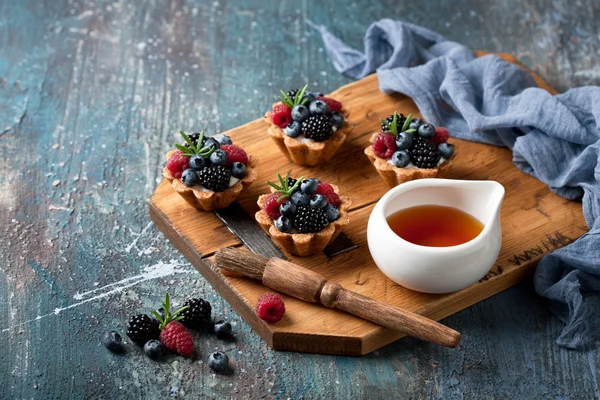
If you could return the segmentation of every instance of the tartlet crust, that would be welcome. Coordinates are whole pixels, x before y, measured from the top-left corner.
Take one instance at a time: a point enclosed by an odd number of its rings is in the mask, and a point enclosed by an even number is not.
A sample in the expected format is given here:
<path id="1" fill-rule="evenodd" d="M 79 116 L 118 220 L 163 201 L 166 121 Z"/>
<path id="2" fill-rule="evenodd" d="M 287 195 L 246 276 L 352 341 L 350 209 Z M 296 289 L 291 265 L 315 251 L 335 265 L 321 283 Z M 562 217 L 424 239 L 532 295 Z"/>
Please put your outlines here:
<path id="1" fill-rule="evenodd" d="M 281 232 L 275 227 L 274 223 L 264 210 L 264 203 L 269 194 L 264 194 L 259 197 L 257 203 L 260 209 L 255 215 L 256 220 L 264 230 L 266 230 L 275 244 L 284 250 L 292 254 L 300 256 L 308 256 L 317 254 L 323 251 L 326 246 L 337 237 L 342 230 L 350 222 L 348 211 L 351 205 L 351 199 L 345 196 L 340 196 L 341 202 L 339 207 L 340 215 L 337 221 L 329 223 L 322 231 L 315 233 L 307 233 L 303 234 L 297 233 L 285 233 Z M 331 185 L 336 193 L 338 193 L 338 186 Z"/>
<path id="2" fill-rule="evenodd" d="M 258 164 L 258 158 L 252 155 L 248 155 L 247 172 L 246 176 L 224 191 L 222 192 L 216 192 L 210 191 L 206 192 L 198 190 L 195 188 L 186 186 L 181 180 L 174 177 L 166 167 L 163 168 L 162 173 L 163 177 L 171 182 L 173 189 L 191 205 L 201 210 L 210 211 L 226 207 L 233 203 L 239 196 L 244 191 L 256 180 L 257 176 L 256 168 Z M 171 150 L 166 155 L 167 161 L 176 150 Z"/>
<path id="3" fill-rule="evenodd" d="M 452 158 L 448 159 L 436 168 L 400 168 L 388 163 L 386 160 L 376 156 L 372 145 L 369 145 L 364 151 L 368 158 L 388 187 L 392 188 L 402 183 L 418 179 L 427 178 L 444 177 L 452 165 Z M 375 132 L 370 139 L 370 143 L 372 143 L 380 132 Z"/>
<path id="4" fill-rule="evenodd" d="M 269 125 L 268 134 L 274 141 L 282 153 L 295 164 L 305 166 L 315 166 L 329 161 L 344 143 L 347 137 L 353 130 L 353 126 L 348 122 L 347 118 L 349 114 L 344 108 L 340 111 L 344 116 L 344 122 L 341 128 L 332 134 L 330 138 L 322 142 L 311 141 L 307 142 L 302 142 L 285 134 L 284 130 L 272 123 L 270 118 L 271 112 L 267 112 L 264 117 L 265 122 Z"/>

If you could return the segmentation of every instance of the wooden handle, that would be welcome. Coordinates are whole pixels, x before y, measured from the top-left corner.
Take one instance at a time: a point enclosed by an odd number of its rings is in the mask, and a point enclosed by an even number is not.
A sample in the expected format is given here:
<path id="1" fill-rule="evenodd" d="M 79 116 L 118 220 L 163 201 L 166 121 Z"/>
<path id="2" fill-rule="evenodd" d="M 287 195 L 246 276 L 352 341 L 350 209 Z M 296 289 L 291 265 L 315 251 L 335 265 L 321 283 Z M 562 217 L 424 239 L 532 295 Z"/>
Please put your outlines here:
<path id="1" fill-rule="evenodd" d="M 264 285 L 305 301 L 320 303 L 330 308 L 339 309 L 386 327 L 399 331 L 413 337 L 448 347 L 456 347 L 460 339 L 460 333 L 428 318 L 375 300 L 352 291 L 347 290 L 338 284 L 328 282 L 322 275 L 282 259 L 272 258 L 266 264 L 262 279 Z"/>

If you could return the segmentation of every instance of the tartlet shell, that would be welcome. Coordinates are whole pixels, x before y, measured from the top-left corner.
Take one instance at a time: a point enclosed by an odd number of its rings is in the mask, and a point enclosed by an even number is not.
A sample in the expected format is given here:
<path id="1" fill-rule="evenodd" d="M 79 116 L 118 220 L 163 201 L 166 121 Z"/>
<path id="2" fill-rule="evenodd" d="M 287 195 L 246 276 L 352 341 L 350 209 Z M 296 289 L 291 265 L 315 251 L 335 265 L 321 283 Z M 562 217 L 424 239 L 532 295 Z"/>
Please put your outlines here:
<path id="1" fill-rule="evenodd" d="M 337 237 L 342 230 L 350 221 L 348 211 L 351 205 L 351 199 L 345 196 L 340 196 L 341 203 L 339 207 L 340 215 L 338 220 L 328 224 L 321 232 L 304 234 L 296 233 L 285 233 L 281 232 L 275 227 L 274 223 L 264 210 L 264 203 L 269 194 L 259 196 L 257 203 L 260 209 L 255 215 L 256 220 L 264 230 L 266 230 L 275 244 L 284 250 L 292 254 L 299 256 L 308 256 L 317 254 L 323 251 L 326 246 Z M 331 185 L 336 193 L 338 193 L 338 186 Z"/>
<path id="2" fill-rule="evenodd" d="M 210 211 L 226 207 L 233 203 L 239 196 L 244 191 L 256 180 L 257 176 L 256 168 L 258 164 L 258 158 L 252 155 L 248 155 L 247 172 L 246 176 L 224 191 L 222 192 L 215 192 L 211 191 L 207 192 L 200 191 L 194 188 L 186 186 L 181 180 L 174 177 L 166 167 L 163 168 L 162 173 L 163 177 L 171 182 L 173 189 L 191 205 L 201 210 Z M 171 150 L 166 155 L 167 161 L 176 150 Z"/>
<path id="3" fill-rule="evenodd" d="M 282 153 L 295 164 L 305 166 L 314 166 L 328 162 L 344 143 L 347 137 L 353 130 L 353 126 L 348 122 L 347 118 L 349 114 L 346 109 L 341 109 L 344 116 L 344 124 L 328 139 L 322 142 L 311 141 L 309 142 L 302 142 L 285 134 L 284 130 L 272 123 L 270 116 L 271 112 L 266 113 L 264 119 L 268 125 L 269 123 L 268 134 L 274 141 Z"/>
<path id="4" fill-rule="evenodd" d="M 400 168 L 388 163 L 387 160 L 377 157 L 374 152 L 372 145 L 369 145 L 364 151 L 368 158 L 388 187 L 392 188 L 402 183 L 413 180 L 427 178 L 444 177 L 447 172 L 450 168 L 452 164 L 452 158 L 448 159 L 437 168 L 426 169 L 422 168 Z M 379 133 L 378 131 L 370 137 L 370 143 L 372 143 Z"/>

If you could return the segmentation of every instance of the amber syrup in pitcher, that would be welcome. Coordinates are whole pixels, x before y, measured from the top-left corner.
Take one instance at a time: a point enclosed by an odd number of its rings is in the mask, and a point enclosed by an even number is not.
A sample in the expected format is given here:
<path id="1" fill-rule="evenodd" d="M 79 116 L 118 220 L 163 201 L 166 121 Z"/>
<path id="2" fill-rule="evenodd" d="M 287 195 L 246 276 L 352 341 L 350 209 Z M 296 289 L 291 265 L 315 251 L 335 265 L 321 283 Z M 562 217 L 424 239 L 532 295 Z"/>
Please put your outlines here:
<path id="1" fill-rule="evenodd" d="M 419 245 L 434 247 L 444 247 L 460 245 L 473 239 L 480 234 L 484 226 L 479 220 L 467 213 L 456 208 L 436 205 L 421 205 L 400 210 L 387 217 L 388 224 L 395 233 L 406 241 Z"/>

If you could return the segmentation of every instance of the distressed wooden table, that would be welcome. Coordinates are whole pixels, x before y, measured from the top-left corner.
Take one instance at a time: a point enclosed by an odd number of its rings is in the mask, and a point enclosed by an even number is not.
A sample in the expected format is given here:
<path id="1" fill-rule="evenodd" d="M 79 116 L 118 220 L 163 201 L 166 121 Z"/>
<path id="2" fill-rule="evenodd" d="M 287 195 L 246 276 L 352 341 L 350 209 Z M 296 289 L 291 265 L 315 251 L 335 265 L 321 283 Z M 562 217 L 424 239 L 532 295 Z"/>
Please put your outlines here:
<path id="1" fill-rule="evenodd" d="M 450 317 L 442 322 L 464 333 L 461 347 L 449 350 L 406 338 L 361 358 L 272 352 L 228 306 L 157 230 L 149 220 L 147 200 L 159 180 L 165 152 L 176 138 L 174 132 L 204 126 L 213 131 L 225 130 L 256 118 L 270 105 L 277 90 L 307 81 L 328 92 L 349 81 L 334 71 L 318 37 L 304 26 L 304 17 L 326 25 L 348 42 L 361 47 L 362 34 L 371 21 L 392 15 L 428 27 L 474 48 L 512 53 L 561 91 L 576 85 L 599 84 L 600 7 L 597 1 L 536 0 L 524 4 L 516 0 L 486 4 L 474 0 L 440 1 L 327 2 L 191 1 L 0 1 L 0 359 L 1 398 L 233 398 L 574 398 L 600 398 L 598 383 L 599 351 L 573 352 L 558 348 L 554 342 L 562 327 L 526 282 Z M 132 349 L 126 356 L 114 356 L 98 343 L 104 331 L 113 327 L 124 333 L 127 316 L 155 308 L 167 289 L 175 300 L 198 294 L 210 300 L 217 315 L 232 322 L 238 341 L 229 344 L 208 336 L 195 337 L 202 356 L 196 363 L 173 357 L 156 364 Z M 237 367 L 234 376 L 214 376 L 203 361 L 216 348 L 227 352 Z"/>

